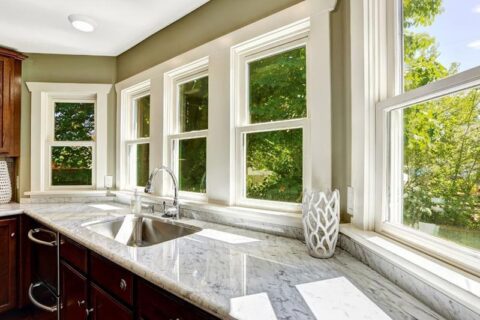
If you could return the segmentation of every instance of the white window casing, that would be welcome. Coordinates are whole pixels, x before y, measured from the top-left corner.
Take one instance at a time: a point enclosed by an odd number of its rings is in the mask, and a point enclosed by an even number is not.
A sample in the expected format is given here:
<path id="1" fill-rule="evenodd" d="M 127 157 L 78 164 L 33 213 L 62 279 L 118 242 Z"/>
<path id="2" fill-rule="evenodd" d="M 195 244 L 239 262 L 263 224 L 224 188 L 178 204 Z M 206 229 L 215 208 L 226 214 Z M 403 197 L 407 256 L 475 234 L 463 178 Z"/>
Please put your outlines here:
<path id="1" fill-rule="evenodd" d="M 350 11 L 351 25 L 350 33 L 351 41 L 351 78 L 352 94 L 351 98 L 352 116 L 351 183 L 355 190 L 355 208 L 352 222 L 357 228 L 379 232 L 473 274 L 480 275 L 480 256 L 479 252 L 407 227 L 402 224 L 403 200 L 402 170 L 403 162 L 403 119 L 401 110 L 407 107 L 480 85 L 480 67 L 474 68 L 410 91 L 403 93 L 403 76 L 402 27 L 400 23 L 402 5 L 400 0 L 389 1 L 363 0 L 352 2 Z"/>
<path id="2" fill-rule="evenodd" d="M 179 97 L 179 87 L 183 84 L 202 78 L 209 77 L 209 57 L 201 58 L 164 73 L 164 108 L 163 106 L 165 140 L 164 143 L 167 147 L 166 152 L 166 158 L 163 164 L 174 170 L 173 171 L 180 180 L 179 173 L 178 159 L 179 147 L 179 141 L 182 140 L 198 138 L 206 138 L 207 142 L 207 151 L 208 149 L 208 129 L 184 132 L 180 132 Z M 206 193 L 199 193 L 183 191 L 179 190 L 179 194 L 182 198 L 203 201 L 207 201 L 208 193 L 208 166 L 207 168 L 207 178 Z M 163 194 L 170 194 L 171 186 L 170 180 L 164 184 Z M 210 109 L 208 106 L 208 111 L 210 114 Z"/>
<path id="3" fill-rule="evenodd" d="M 150 80 L 146 80 L 122 91 L 120 97 L 120 104 L 118 105 L 117 120 L 117 188 L 121 190 L 133 190 L 141 186 L 137 186 L 132 183 L 132 174 L 136 163 L 136 159 L 132 159 L 129 153 L 129 147 L 140 144 L 149 144 L 151 149 L 150 139 L 151 135 L 151 124 L 150 126 L 150 137 L 139 138 L 135 137 L 133 132 L 135 125 L 132 115 L 134 101 L 142 97 L 150 95 Z M 152 169 L 152 162 L 150 156 L 149 165 L 150 169 Z"/>
<path id="4" fill-rule="evenodd" d="M 92 84 L 58 83 L 27 82 L 27 86 L 32 95 L 31 108 L 31 193 L 40 193 L 55 189 L 93 189 L 100 190 L 104 189 L 104 181 L 107 174 L 107 96 L 111 89 L 112 84 Z M 80 102 L 93 102 L 95 106 L 95 137 L 93 141 L 83 142 L 64 142 L 54 141 L 53 134 L 53 111 L 54 105 L 57 101 Z M 92 147 L 92 186 L 51 186 L 51 170 L 50 159 L 52 146 L 87 146 Z"/>

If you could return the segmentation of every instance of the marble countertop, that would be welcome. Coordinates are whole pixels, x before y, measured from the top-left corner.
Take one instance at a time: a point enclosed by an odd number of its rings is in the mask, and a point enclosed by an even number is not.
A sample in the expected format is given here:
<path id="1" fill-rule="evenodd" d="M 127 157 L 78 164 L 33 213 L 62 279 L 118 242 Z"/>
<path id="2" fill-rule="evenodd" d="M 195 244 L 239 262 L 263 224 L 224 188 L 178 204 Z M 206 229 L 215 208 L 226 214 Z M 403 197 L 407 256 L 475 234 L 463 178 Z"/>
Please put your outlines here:
<path id="1" fill-rule="evenodd" d="M 8 209 L 15 213 L 23 212 L 149 281 L 223 319 L 299 319 L 370 319 L 374 320 L 389 319 L 444 319 L 400 288 L 341 249 L 337 249 L 335 257 L 325 260 L 314 259 L 307 254 L 304 244 L 300 241 L 196 220 L 181 219 L 181 222 L 203 228 L 201 232 L 185 237 L 148 247 L 134 248 L 126 246 L 88 230 L 83 224 L 108 219 L 128 213 L 127 206 L 111 202 L 107 204 L 83 204 L 67 203 L 29 204 L 0 206 L 0 217 L 8 215 Z"/>

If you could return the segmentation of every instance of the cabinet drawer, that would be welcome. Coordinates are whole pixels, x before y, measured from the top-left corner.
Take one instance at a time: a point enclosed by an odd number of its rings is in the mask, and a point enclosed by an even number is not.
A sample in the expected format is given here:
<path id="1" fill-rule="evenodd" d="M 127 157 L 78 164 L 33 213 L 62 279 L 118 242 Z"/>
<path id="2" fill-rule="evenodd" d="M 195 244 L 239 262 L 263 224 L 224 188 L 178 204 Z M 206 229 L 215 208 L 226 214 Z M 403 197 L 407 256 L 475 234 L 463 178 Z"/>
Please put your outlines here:
<path id="1" fill-rule="evenodd" d="M 133 276 L 131 273 L 112 262 L 92 252 L 90 255 L 90 273 L 91 279 L 103 288 L 124 302 L 130 305 L 133 305 Z"/>
<path id="2" fill-rule="evenodd" d="M 167 319 L 190 320 L 213 320 L 219 319 L 198 308 L 155 286 L 143 280 L 137 280 L 137 312 L 140 320 L 160 320 Z"/>
<path id="3" fill-rule="evenodd" d="M 90 288 L 90 300 L 89 307 L 86 312 L 87 314 L 87 319 L 96 320 L 105 320 L 109 319 L 122 320 L 133 320 L 133 312 L 129 309 L 123 305 L 114 298 L 97 286 L 91 283 Z"/>
<path id="4" fill-rule="evenodd" d="M 87 249 L 79 244 L 68 238 L 64 236 L 61 236 L 60 257 L 86 275 L 87 272 L 88 262 L 87 258 L 88 254 Z"/>

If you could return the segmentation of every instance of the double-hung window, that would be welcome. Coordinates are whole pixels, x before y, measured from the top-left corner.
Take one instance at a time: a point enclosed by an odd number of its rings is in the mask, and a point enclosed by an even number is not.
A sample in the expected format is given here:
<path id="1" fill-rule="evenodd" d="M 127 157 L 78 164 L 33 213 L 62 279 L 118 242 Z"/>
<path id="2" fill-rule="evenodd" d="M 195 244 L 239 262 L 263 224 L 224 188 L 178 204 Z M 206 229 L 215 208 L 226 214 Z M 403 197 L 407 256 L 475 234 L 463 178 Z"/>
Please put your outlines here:
<path id="1" fill-rule="evenodd" d="M 126 161 L 126 185 L 128 189 L 134 189 L 138 187 L 144 187 L 147 183 L 150 170 L 149 162 L 150 158 L 150 94 L 148 90 L 131 96 L 129 106 L 126 117 L 127 121 L 127 136 L 125 141 Z"/>
<path id="2" fill-rule="evenodd" d="M 387 23 L 397 22 L 389 28 L 399 37 L 389 45 L 389 58 L 397 68 L 391 97 L 380 102 L 377 106 L 377 140 L 380 178 L 377 186 L 381 217 L 376 221 L 378 228 L 437 256 L 480 274 L 480 148 L 480 40 L 478 32 L 480 25 L 480 14 L 478 9 L 454 0 L 424 1 L 397 0 L 389 13 L 394 19 L 386 19 Z"/>
<path id="3" fill-rule="evenodd" d="M 166 106 L 168 118 L 167 133 L 167 138 L 169 149 L 169 161 L 178 179 L 178 186 L 180 193 L 183 197 L 196 198 L 205 198 L 207 190 L 207 146 L 208 124 L 208 58 L 201 61 L 185 66 L 166 74 L 166 90 L 172 91 L 166 94 L 172 98 Z"/>
<path id="4" fill-rule="evenodd" d="M 52 120 L 52 125 L 50 126 L 52 139 L 50 141 L 48 148 L 50 159 L 49 185 L 51 189 L 64 187 L 93 188 L 93 181 L 95 166 L 94 160 L 96 128 L 95 113 L 96 105 L 95 100 L 77 100 L 73 99 L 67 100 L 57 99 L 52 101 L 50 122 Z"/>
<path id="5" fill-rule="evenodd" d="M 297 211 L 301 202 L 304 185 L 304 161 L 305 147 L 309 145 L 305 141 L 308 116 L 306 90 L 307 85 L 306 64 L 306 38 L 299 38 L 251 52 L 240 57 L 239 80 L 239 87 L 236 134 L 237 140 L 236 162 L 237 168 L 237 205 L 289 211 Z"/>

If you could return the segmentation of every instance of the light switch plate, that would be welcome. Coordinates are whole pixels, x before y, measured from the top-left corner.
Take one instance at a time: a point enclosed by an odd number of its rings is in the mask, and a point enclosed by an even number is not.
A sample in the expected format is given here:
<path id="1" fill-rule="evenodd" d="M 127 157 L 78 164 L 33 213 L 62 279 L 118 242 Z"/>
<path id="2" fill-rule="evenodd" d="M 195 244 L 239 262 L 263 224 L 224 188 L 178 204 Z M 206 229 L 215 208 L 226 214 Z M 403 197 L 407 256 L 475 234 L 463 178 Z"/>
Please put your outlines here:
<path id="1" fill-rule="evenodd" d="M 349 186 L 347 190 L 347 213 L 353 215 L 354 213 L 354 207 L 355 203 L 354 198 L 354 188 L 350 186 Z"/>
<path id="2" fill-rule="evenodd" d="M 113 184 L 113 177 L 111 176 L 105 176 L 105 181 L 104 179 L 105 185 L 105 187 L 108 188 L 112 188 Z"/>

